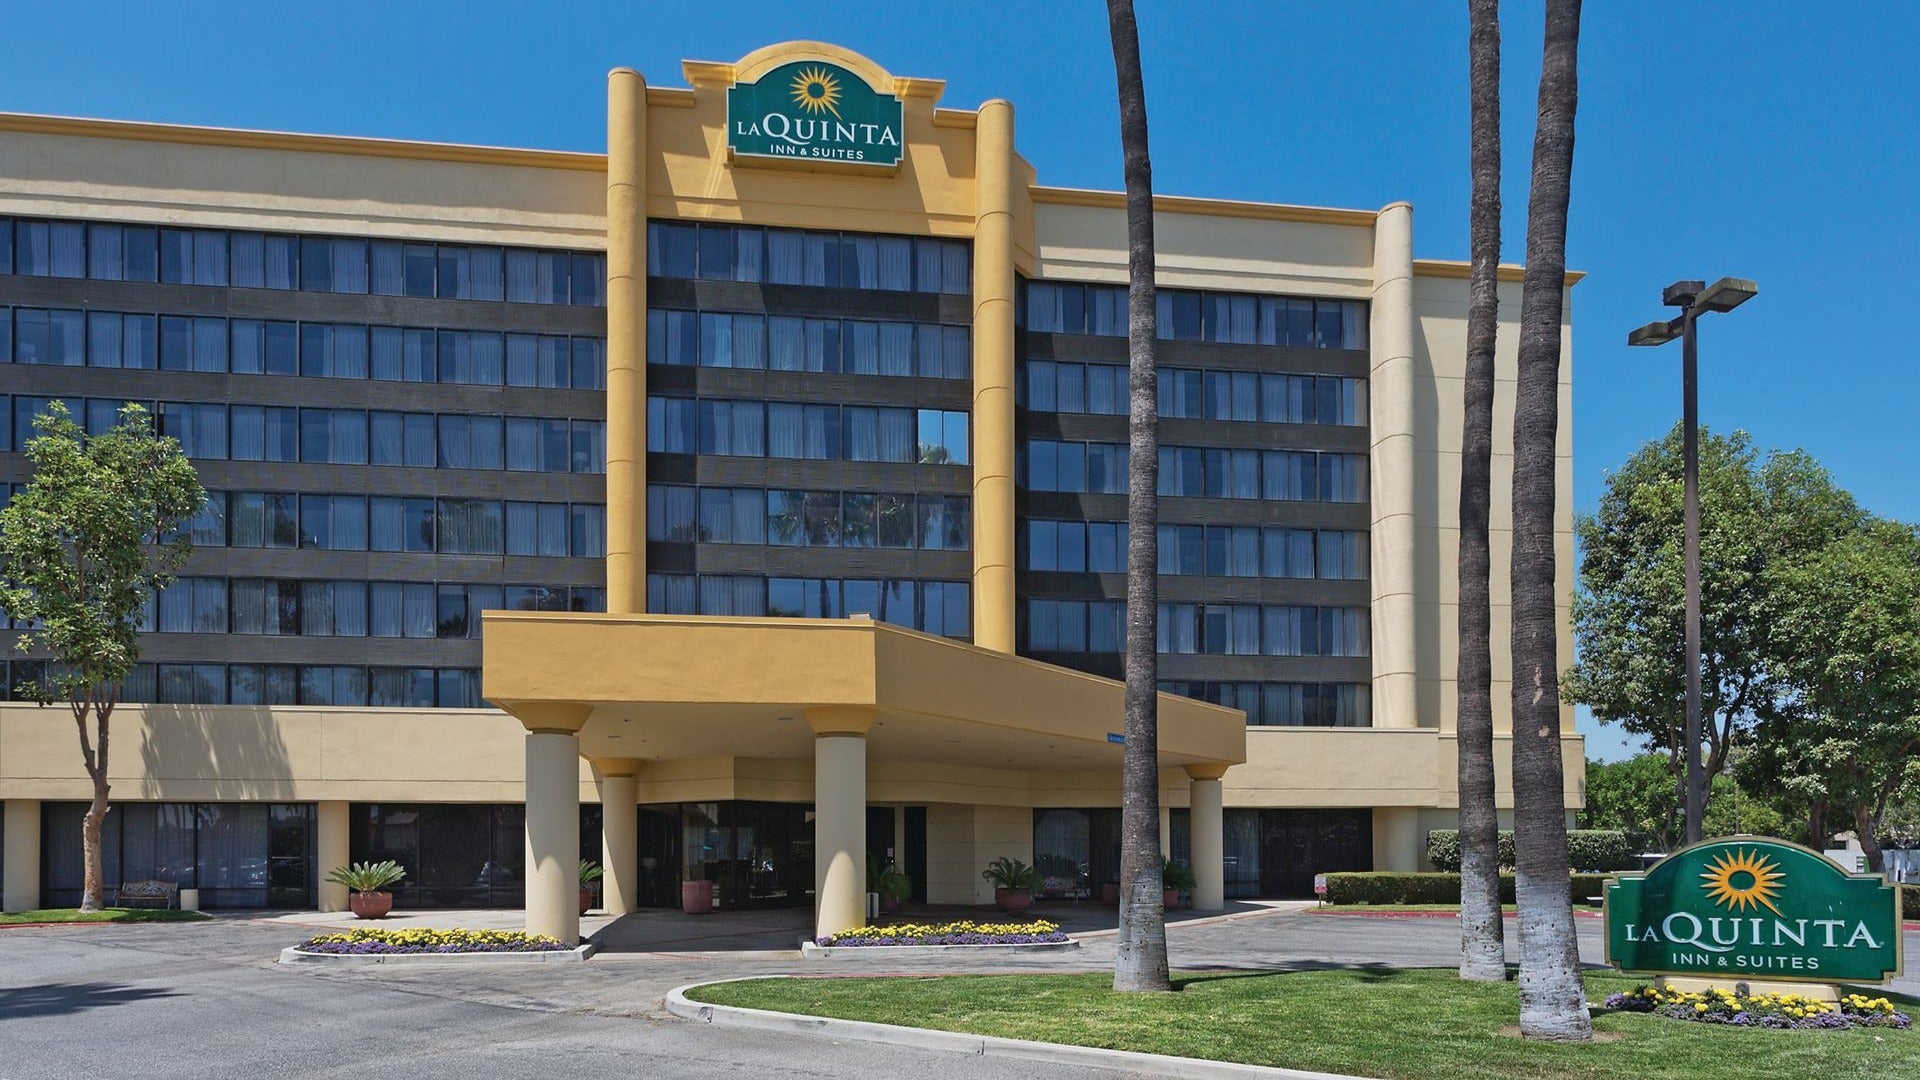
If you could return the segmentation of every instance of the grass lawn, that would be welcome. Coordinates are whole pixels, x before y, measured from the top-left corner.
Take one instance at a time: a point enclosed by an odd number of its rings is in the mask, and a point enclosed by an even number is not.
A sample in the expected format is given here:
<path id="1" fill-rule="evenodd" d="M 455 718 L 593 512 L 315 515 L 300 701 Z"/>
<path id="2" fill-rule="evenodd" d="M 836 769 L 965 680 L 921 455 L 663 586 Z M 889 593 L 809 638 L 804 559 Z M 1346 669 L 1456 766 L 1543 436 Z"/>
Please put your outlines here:
<path id="1" fill-rule="evenodd" d="M 211 917 L 201 912 L 177 910 L 110 908 L 84 913 L 74 908 L 62 908 L 0 913 L 0 926 L 41 923 L 78 923 L 111 922 L 117 923 L 199 921 Z"/>
<path id="2" fill-rule="evenodd" d="M 1732 1029 L 1646 1015 L 1602 1012 L 1594 1023 L 1604 1042 L 1574 1046 L 1531 1043 L 1516 1037 L 1517 997 L 1514 985 L 1459 982 L 1451 970 L 1374 968 L 1281 973 L 1230 972 L 1176 975 L 1177 995 L 1117 995 L 1109 974 L 765 979 L 701 987 L 689 995 L 703 1002 L 1035 1040 L 1407 1080 L 1465 1076 L 1525 1080 L 1596 1080 L 1626 1076 L 1641 1080 L 1747 1080 L 1757 1077 L 1839 1080 L 1920 1076 L 1920 1030 L 1783 1031 Z M 1589 973 L 1587 994 L 1594 1002 L 1642 980 Z"/>

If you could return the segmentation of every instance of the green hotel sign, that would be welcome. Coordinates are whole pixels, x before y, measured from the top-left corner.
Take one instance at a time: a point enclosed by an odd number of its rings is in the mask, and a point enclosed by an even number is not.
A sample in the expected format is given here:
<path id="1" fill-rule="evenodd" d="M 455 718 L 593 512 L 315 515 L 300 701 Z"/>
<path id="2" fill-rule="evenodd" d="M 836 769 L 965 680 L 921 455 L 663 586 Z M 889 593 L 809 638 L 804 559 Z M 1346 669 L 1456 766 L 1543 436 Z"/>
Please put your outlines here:
<path id="1" fill-rule="evenodd" d="M 1850 875 L 1814 851 L 1770 838 L 1736 837 L 1694 845 L 1666 857 L 1643 875 L 1623 875 L 1607 884 L 1605 895 L 1607 961 L 1626 972 L 1742 979 L 1878 983 L 1902 971 L 1901 914 L 1898 890 L 1879 875 Z"/>
<path id="2" fill-rule="evenodd" d="M 768 71 L 753 83 L 737 83 L 728 90 L 727 139 L 733 155 L 889 167 L 898 164 L 903 146 L 903 109 L 899 97 L 874 91 L 862 76 L 830 62 L 810 60 L 788 63 Z"/>

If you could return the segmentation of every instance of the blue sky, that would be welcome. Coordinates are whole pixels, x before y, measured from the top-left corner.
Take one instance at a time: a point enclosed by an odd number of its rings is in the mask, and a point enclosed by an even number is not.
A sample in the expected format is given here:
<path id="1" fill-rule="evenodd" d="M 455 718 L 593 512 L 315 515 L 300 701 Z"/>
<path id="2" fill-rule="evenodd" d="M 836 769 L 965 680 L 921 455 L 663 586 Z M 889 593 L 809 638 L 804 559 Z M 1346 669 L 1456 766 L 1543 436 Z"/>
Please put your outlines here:
<path id="1" fill-rule="evenodd" d="M 1920 377 L 1909 321 L 1920 286 L 1920 69 L 1910 52 L 1920 33 L 1920 5 L 1886 4 L 1842 11 L 1830 5 L 1615 0 L 1587 4 L 1568 258 L 1591 275 L 1574 291 L 1576 508 L 1592 506 L 1607 470 L 1678 417 L 1678 348 L 1627 351 L 1624 332 L 1658 315 L 1659 289 L 1675 278 L 1741 276 L 1760 282 L 1759 299 L 1704 326 L 1702 417 L 1712 428 L 1747 428 L 1761 447 L 1807 448 L 1875 513 L 1920 521 L 1920 487 L 1910 477 Z M 828 39 L 866 53 L 893 72 L 947 79 L 946 105 L 966 107 L 996 96 L 1016 103 L 1019 146 L 1048 184 L 1118 188 L 1121 168 L 1104 6 L 1097 3 L 836 4 L 706 3 L 328 3 L 323 5 L 35 3 L 9 13 L 7 62 L 0 66 L 0 110 L 589 150 L 604 148 L 604 71 L 634 65 L 658 85 L 680 85 L 681 58 L 725 60 L 788 37 Z M 1157 189 L 1168 193 L 1370 208 L 1403 198 L 1415 203 L 1417 256 L 1464 258 L 1467 238 L 1465 4 L 1461 2 L 1139 2 Z M 1505 21 L 1506 258 L 1520 258 L 1540 40 L 1538 3 L 1508 3 Z M 1617 754 L 1619 739 L 1581 719 L 1595 753 Z"/>

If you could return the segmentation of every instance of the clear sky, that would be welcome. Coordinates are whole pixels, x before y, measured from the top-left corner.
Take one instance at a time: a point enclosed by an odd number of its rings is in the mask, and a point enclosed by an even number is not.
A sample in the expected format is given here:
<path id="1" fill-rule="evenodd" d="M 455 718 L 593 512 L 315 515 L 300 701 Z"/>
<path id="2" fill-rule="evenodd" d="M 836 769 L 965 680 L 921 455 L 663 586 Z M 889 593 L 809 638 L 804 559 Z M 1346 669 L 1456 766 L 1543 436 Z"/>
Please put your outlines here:
<path id="1" fill-rule="evenodd" d="M 1608 469 L 1679 416 L 1678 347 L 1627 351 L 1625 331 L 1659 315 L 1659 290 L 1674 279 L 1740 276 L 1760 282 L 1757 301 L 1702 325 L 1702 417 L 1711 428 L 1747 428 L 1761 447 L 1807 448 L 1875 513 L 1920 521 L 1920 486 L 1912 479 L 1920 369 L 1911 326 L 1920 279 L 1920 6 L 1605 0 L 1586 4 L 1569 263 L 1590 273 L 1574 295 L 1576 509 L 1592 507 Z M 947 79 L 946 104 L 964 108 L 996 96 L 1016 103 L 1019 147 L 1050 185 L 1120 187 L 1115 95 L 1103 5 L 1092 0 L 881 4 L 520 2 L 261 4 L 75 2 L 14 5 L 0 77 L 0 110 L 599 151 L 604 148 L 604 71 L 635 66 L 657 85 L 681 85 L 680 59 L 732 60 L 761 45 L 796 37 L 836 41 L 898 73 Z M 1367 208 L 1406 198 L 1416 206 L 1416 255 L 1463 259 L 1468 247 L 1466 3 L 1138 0 L 1157 190 L 1169 193 Z M 1505 4 L 1505 258 L 1520 260 L 1540 42 L 1539 2 Z M 1618 754 L 1619 738 L 1581 718 L 1595 754 Z"/>

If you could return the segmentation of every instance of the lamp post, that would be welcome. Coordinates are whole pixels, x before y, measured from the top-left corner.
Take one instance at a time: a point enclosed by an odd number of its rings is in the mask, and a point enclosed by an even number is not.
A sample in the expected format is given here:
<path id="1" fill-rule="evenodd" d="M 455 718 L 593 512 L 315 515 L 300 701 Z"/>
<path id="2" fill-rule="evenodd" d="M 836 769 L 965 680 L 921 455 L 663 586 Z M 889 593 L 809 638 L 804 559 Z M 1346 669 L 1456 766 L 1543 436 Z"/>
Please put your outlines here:
<path id="1" fill-rule="evenodd" d="M 1700 751 L 1702 736 L 1700 536 L 1698 469 L 1697 329 L 1700 314 L 1730 311 L 1758 293 L 1754 281 L 1722 277 L 1710 286 L 1700 281 L 1679 281 L 1663 291 L 1663 304 L 1679 308 L 1681 314 L 1670 320 L 1652 322 L 1629 333 L 1628 346 L 1658 346 L 1679 338 L 1683 341 L 1683 430 L 1685 553 L 1685 784 L 1685 844 L 1701 842 L 1706 786 Z"/>

